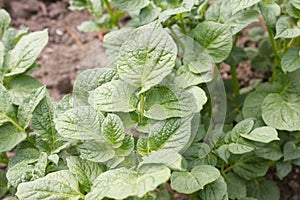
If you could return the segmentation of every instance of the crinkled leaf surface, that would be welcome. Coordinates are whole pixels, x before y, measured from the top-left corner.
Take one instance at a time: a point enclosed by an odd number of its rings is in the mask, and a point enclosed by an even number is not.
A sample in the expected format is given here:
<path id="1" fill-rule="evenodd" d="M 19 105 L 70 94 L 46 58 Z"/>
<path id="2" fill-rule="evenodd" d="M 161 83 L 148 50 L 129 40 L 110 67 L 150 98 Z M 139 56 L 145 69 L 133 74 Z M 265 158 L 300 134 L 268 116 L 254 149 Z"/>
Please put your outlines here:
<path id="1" fill-rule="evenodd" d="M 109 82 L 102 85 L 95 90 L 94 95 L 94 106 L 97 110 L 101 111 L 110 112 L 130 112 L 135 110 L 136 97 L 135 94 L 136 88 L 123 81 L 119 80 L 116 80 Z"/>
<path id="2" fill-rule="evenodd" d="M 219 200 L 228 199 L 227 194 L 227 185 L 222 176 L 220 176 L 217 180 L 211 183 L 204 186 L 204 189 L 199 191 L 198 196 L 199 196 L 201 200 Z"/>
<path id="3" fill-rule="evenodd" d="M 163 165 L 155 164 L 149 164 L 143 166 L 136 171 L 130 169 L 122 168 L 108 171 L 101 174 L 94 182 L 91 192 L 87 194 L 86 199 L 87 200 L 101 199 L 105 197 L 117 199 L 124 199 L 129 196 L 134 196 L 143 197 L 146 193 L 156 189 L 156 187 L 165 182 L 169 179 L 170 175 L 170 170 Z"/>
<path id="4" fill-rule="evenodd" d="M 230 145 L 229 143 L 228 149 L 231 153 L 236 154 L 242 154 L 250 152 L 254 150 L 254 148 L 250 146 L 245 145 L 236 143 L 231 143 Z"/>
<path id="5" fill-rule="evenodd" d="M 292 72 L 300 68 L 300 48 L 290 48 L 282 58 L 281 62 L 282 70 L 285 72 Z"/>
<path id="6" fill-rule="evenodd" d="M 233 7 L 233 13 L 235 13 L 239 11 L 250 7 L 256 4 L 262 0 L 230 0 L 231 3 Z"/>
<path id="7" fill-rule="evenodd" d="M 67 162 L 67 165 L 71 173 L 76 177 L 78 181 L 84 188 L 86 192 L 89 192 L 94 181 L 103 171 L 103 167 L 101 164 L 85 160 L 78 158 L 80 157 L 72 156 L 71 156 L 66 158 Z"/>
<path id="8" fill-rule="evenodd" d="M 25 132 L 21 132 L 14 126 L 10 124 L 6 124 L 2 126 L 0 126 L 0 152 L 10 151 L 11 150 L 18 144 L 25 139 L 27 135 Z"/>
<path id="9" fill-rule="evenodd" d="M 199 43 L 205 50 L 213 59 L 215 63 L 219 63 L 226 59 L 230 53 L 232 48 L 232 36 L 231 31 L 229 26 L 219 23 L 210 21 L 206 21 L 199 24 L 193 31 L 195 38 Z"/>
<path id="10" fill-rule="evenodd" d="M 240 136 L 240 135 L 249 133 L 252 129 L 254 125 L 254 120 L 251 118 L 247 118 L 249 119 L 246 119 L 240 122 L 236 125 L 234 127 L 231 132 L 231 140 L 235 142 L 237 141 Z"/>
<path id="11" fill-rule="evenodd" d="M 97 113 L 96 112 L 92 107 L 88 106 L 81 106 L 83 107 L 79 107 L 71 109 L 58 116 L 58 118 L 54 119 L 56 129 L 61 136 L 68 139 L 81 140 L 83 140 L 102 139 L 101 132 L 100 122 L 99 122 Z"/>
<path id="12" fill-rule="evenodd" d="M 194 168 L 193 168 L 191 172 L 173 172 L 171 178 L 171 187 L 178 192 L 186 194 L 190 194 L 204 188 L 204 186 L 216 180 L 220 177 L 220 173 L 219 170 L 212 166 L 208 165 L 200 165 Z"/>
<path id="13" fill-rule="evenodd" d="M 151 23 L 151 24 L 140 27 L 135 30 L 121 47 L 120 51 L 120 55 L 117 61 L 118 71 L 121 78 L 125 81 L 137 87 L 141 87 L 140 94 L 148 90 L 153 86 L 161 82 L 163 78 L 170 74 L 175 64 L 175 60 L 177 55 L 177 47 L 175 43 L 171 37 L 163 28 L 159 26 L 155 23 Z"/>
<path id="14" fill-rule="evenodd" d="M 266 126 L 262 127 L 259 127 L 251 131 L 250 133 L 246 134 L 241 134 L 241 136 L 245 138 L 250 140 L 264 143 L 268 143 L 275 140 L 279 140 L 278 135 L 278 134 L 275 128 Z"/>
<path id="15" fill-rule="evenodd" d="M 283 96 L 282 95 L 273 93 L 274 94 L 270 94 L 264 99 L 262 107 L 262 115 L 263 119 L 267 125 L 275 128 L 280 130 L 295 131 L 300 130 L 300 96 L 295 94 L 294 94 Z"/>
<path id="16" fill-rule="evenodd" d="M 0 38 L 1 40 L 3 36 L 5 31 L 7 30 L 10 24 L 11 20 L 11 19 L 8 13 L 3 9 L 1 9 L 0 12 Z"/>
<path id="17" fill-rule="evenodd" d="M 295 38 L 299 36 L 300 36 L 300 28 L 296 26 L 297 27 L 292 28 L 290 24 L 289 23 L 289 18 L 287 16 L 283 16 L 277 21 L 276 26 L 276 32 L 275 39 L 282 38 Z"/>
<path id="18" fill-rule="evenodd" d="M 45 31 L 34 32 L 29 34 L 22 37 L 14 48 L 14 49 L 9 52 L 6 58 L 6 60 L 5 64 L 8 68 L 11 71 L 4 76 L 11 76 L 23 73 L 24 72 L 29 68 L 30 68 L 37 58 L 40 53 L 47 43 L 48 41 L 48 35 L 47 30 L 43 30 Z"/>
<path id="19" fill-rule="evenodd" d="M 94 162 L 105 162 L 111 159 L 115 156 L 115 152 L 112 148 L 112 147 L 109 143 L 105 142 L 92 141 L 88 141 L 78 146 L 78 149 L 80 153 L 80 157 L 83 159 L 85 159 Z"/>
<path id="20" fill-rule="evenodd" d="M 78 183 L 76 179 L 70 172 L 66 170 L 61 170 L 63 171 L 54 172 L 47 175 L 46 177 L 38 179 L 34 181 L 20 184 L 17 191 L 16 196 L 21 199 L 27 200 L 31 199 L 42 200 L 59 199 L 63 199 L 76 200 L 84 198 L 84 195 L 80 193 Z"/>
<path id="21" fill-rule="evenodd" d="M 104 135 L 112 145 L 115 148 L 120 147 L 122 144 L 125 137 L 125 132 L 122 120 L 116 115 L 114 114 L 108 114 L 102 124 L 102 132 Z"/>

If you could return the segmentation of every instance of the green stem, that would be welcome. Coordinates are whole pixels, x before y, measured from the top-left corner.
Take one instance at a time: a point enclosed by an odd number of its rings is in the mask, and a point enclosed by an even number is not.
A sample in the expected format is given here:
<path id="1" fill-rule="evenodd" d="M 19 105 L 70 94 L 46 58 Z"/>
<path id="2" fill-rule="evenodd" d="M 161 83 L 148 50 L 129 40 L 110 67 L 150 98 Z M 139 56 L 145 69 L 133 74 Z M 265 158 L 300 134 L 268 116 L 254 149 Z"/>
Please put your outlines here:
<path id="1" fill-rule="evenodd" d="M 232 78 L 232 82 L 234 94 L 235 96 L 239 96 L 240 93 L 239 88 L 240 90 L 239 85 L 238 79 L 237 77 L 236 66 L 231 66 L 230 69 Z"/>
<path id="2" fill-rule="evenodd" d="M 145 96 L 143 92 L 140 96 L 139 112 L 139 123 L 143 123 L 142 122 L 144 115 L 144 110 Z"/>
<path id="3" fill-rule="evenodd" d="M 176 33 L 171 26 L 167 25 L 167 26 L 169 29 L 171 33 L 175 40 L 182 49 L 184 52 L 185 50 L 185 46 L 184 45 L 177 34 Z"/>
<path id="4" fill-rule="evenodd" d="M 120 28 L 120 26 L 117 19 L 116 18 L 113 12 L 109 2 L 107 1 L 109 0 L 104 0 L 104 2 L 107 8 L 107 10 L 114 24 L 119 28 Z"/>
<path id="5" fill-rule="evenodd" d="M 4 117 L 17 128 L 20 132 L 24 132 L 24 129 L 11 118 L 5 114 L 4 113 Z"/>
<path id="6" fill-rule="evenodd" d="M 184 13 L 180 13 L 179 16 L 180 24 L 182 32 L 183 32 L 186 36 L 187 32 L 184 21 L 183 14 Z"/>
<path id="7" fill-rule="evenodd" d="M 1 161 L 0 159 L 1 163 L 8 164 L 9 160 L 8 156 L 7 156 L 6 152 L 2 152 L 0 158 L 1 156 Z"/>

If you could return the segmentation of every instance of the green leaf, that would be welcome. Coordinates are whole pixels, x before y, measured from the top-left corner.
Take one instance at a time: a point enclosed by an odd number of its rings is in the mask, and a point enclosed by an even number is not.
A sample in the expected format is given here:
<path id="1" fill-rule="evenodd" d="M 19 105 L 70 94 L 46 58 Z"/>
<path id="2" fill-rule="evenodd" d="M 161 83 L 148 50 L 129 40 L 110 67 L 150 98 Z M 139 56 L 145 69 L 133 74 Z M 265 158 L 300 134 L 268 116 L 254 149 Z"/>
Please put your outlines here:
<path id="1" fill-rule="evenodd" d="M 102 132 L 115 149 L 121 146 L 125 137 L 125 132 L 122 120 L 116 115 L 114 114 L 108 114 L 102 124 Z"/>
<path id="2" fill-rule="evenodd" d="M 233 14 L 239 11 L 250 7 L 256 4 L 262 0 L 230 0 L 231 3 L 233 8 Z"/>
<path id="3" fill-rule="evenodd" d="M 99 122 L 97 113 L 96 112 L 92 107 L 87 106 L 83 106 L 81 107 L 73 108 L 58 116 L 58 118 L 54 119 L 56 129 L 61 136 L 68 139 L 81 140 L 85 140 L 102 139 L 101 132 L 100 122 Z"/>
<path id="4" fill-rule="evenodd" d="M 300 147 L 296 146 L 296 144 L 294 142 L 290 141 L 286 143 L 285 144 L 283 149 L 284 157 L 284 161 L 287 161 L 296 159 L 300 158 Z"/>
<path id="5" fill-rule="evenodd" d="M 13 104 L 18 105 L 22 104 L 22 103 L 24 100 L 32 91 L 37 89 L 43 86 L 38 80 L 29 76 L 25 75 L 21 75 L 14 78 L 10 81 L 9 81 L 7 85 L 7 89 L 12 99 Z"/>
<path id="6" fill-rule="evenodd" d="M 257 177 L 264 176 L 267 172 L 269 167 L 267 162 L 266 160 L 255 157 L 248 157 L 250 156 L 246 154 L 242 156 L 241 157 L 235 164 L 235 166 L 233 169 L 234 172 L 241 177 L 247 180 L 249 180 Z"/>
<path id="7" fill-rule="evenodd" d="M 281 140 L 278 138 L 278 134 L 275 128 L 266 126 L 262 127 L 260 127 L 255 129 L 249 133 L 241 134 L 241 136 L 247 139 L 254 141 L 265 143 L 270 143 L 272 141 L 277 140 Z"/>
<path id="8" fill-rule="evenodd" d="M 88 3 L 86 3 L 90 0 L 70 0 L 70 4 L 69 9 L 74 10 L 81 10 L 85 9 L 88 5 Z"/>
<path id="9" fill-rule="evenodd" d="M 258 179 L 253 181 L 249 184 L 247 186 L 247 196 L 256 198 L 258 200 L 278 200 L 280 199 L 280 195 L 278 186 L 273 182 L 264 178 L 260 178 Z"/>
<path id="10" fill-rule="evenodd" d="M 143 115 L 151 119 L 162 120 L 174 117 L 184 117 L 190 115 L 195 112 L 197 112 L 195 109 L 196 105 L 195 104 L 195 100 L 192 94 L 178 88 L 174 86 L 162 85 L 163 86 L 155 87 L 151 88 L 146 94 L 146 99 L 144 105 L 145 111 Z"/>
<path id="11" fill-rule="evenodd" d="M 9 122 L 9 121 L 13 122 L 16 120 L 12 119 L 12 115 L 15 115 L 12 112 L 14 108 L 13 107 L 11 98 L 8 92 L 4 86 L 0 84 L 0 125 L 2 125 L 2 123 Z"/>
<path id="12" fill-rule="evenodd" d="M 282 58 L 281 62 L 282 70 L 285 72 L 291 72 L 295 71 L 300 68 L 300 48 L 290 48 L 292 49 L 288 49 L 288 50 Z"/>
<path id="13" fill-rule="evenodd" d="M 282 95 L 273 93 L 274 94 L 270 94 L 264 99 L 262 107 L 262 115 L 263 119 L 267 125 L 275 128 L 280 130 L 295 131 L 300 130 L 300 100 L 299 95 L 294 94 L 283 96 Z"/>
<path id="14" fill-rule="evenodd" d="M 260 2 L 259 4 L 261 12 L 266 22 L 266 23 L 270 28 L 275 29 L 276 24 L 277 20 L 277 17 L 281 15 L 281 8 L 278 4 L 274 2 L 270 2 L 270 3 L 266 1 L 267 2 Z"/>
<path id="15" fill-rule="evenodd" d="M 27 135 L 25 132 L 21 132 L 14 126 L 10 124 L 6 124 L 0 127 L 0 152 L 10 151 L 11 150 L 28 136 Z"/>
<path id="16" fill-rule="evenodd" d="M 286 10 L 289 15 L 295 18 L 298 18 L 299 20 L 300 16 L 300 3 L 296 0 L 292 0 L 288 2 L 287 2 L 286 6 Z"/>
<path id="17" fill-rule="evenodd" d="M 220 173 L 219 170 L 209 165 L 201 165 L 194 168 L 193 168 L 191 172 L 173 172 L 171 178 L 171 188 L 176 191 L 180 193 L 189 194 L 193 193 L 199 190 L 204 188 L 204 186 L 216 180 L 220 177 Z"/>
<path id="18" fill-rule="evenodd" d="M 149 165 L 144 165 L 136 171 L 130 169 L 122 168 L 108 171 L 101 174 L 94 182 L 91 192 L 86 195 L 86 200 L 102 199 L 104 197 L 116 199 L 124 199 L 130 196 L 134 196 L 143 197 L 146 193 L 151 191 L 157 188 L 161 184 L 165 182 L 169 179 L 170 175 L 170 170 L 163 165 L 153 164 L 147 164 Z"/>
<path id="19" fill-rule="evenodd" d="M 233 67 L 238 65 L 239 63 L 248 59 L 248 57 L 244 49 L 239 47 L 233 47 L 229 56 L 225 61 L 225 63 L 229 64 L 230 66 L 234 66 Z"/>
<path id="20" fill-rule="evenodd" d="M 224 161 L 227 163 L 228 163 L 228 160 L 230 156 L 230 153 L 228 147 L 229 149 L 229 145 L 225 144 L 223 145 L 222 145 L 217 149 L 216 150 L 218 157 L 219 157 Z"/>
<path id="21" fill-rule="evenodd" d="M 231 134 L 231 140 L 235 142 L 237 142 L 239 138 L 242 134 L 248 134 L 252 129 L 254 125 L 254 120 L 253 118 L 250 118 L 246 119 L 240 122 L 236 125 L 234 127 L 232 130 L 230 136 Z"/>
<path id="22" fill-rule="evenodd" d="M 20 184 L 17 190 L 16 196 L 21 199 L 27 200 L 32 199 L 40 200 L 61 199 L 70 199 L 74 200 L 83 199 L 84 195 L 80 193 L 78 183 L 76 179 L 70 172 L 66 170 L 61 170 L 63 171 L 54 172 L 47 175 L 46 177 L 38 179 L 34 181 Z"/>
<path id="23" fill-rule="evenodd" d="M 148 0 L 112 0 L 112 1 L 117 8 L 121 10 L 128 11 L 139 10 L 147 6 L 148 4 L 149 6 L 150 1 Z"/>
<path id="24" fill-rule="evenodd" d="M 229 172 L 231 173 L 226 174 L 226 176 L 224 176 L 225 180 L 227 184 L 227 188 L 228 196 L 230 199 L 240 199 L 240 197 L 246 197 L 246 185 L 245 180 L 244 180 L 237 175 L 233 173 Z"/>
<path id="25" fill-rule="evenodd" d="M 0 9 L 0 38 L 1 40 L 5 32 L 8 28 L 10 25 L 11 19 L 9 15 L 9 13 L 7 13 L 4 9 Z"/>
<path id="26" fill-rule="evenodd" d="M 122 46 L 120 50 L 120 55 L 117 61 L 118 68 L 118 72 L 121 78 L 125 81 L 137 87 L 141 87 L 140 94 L 148 90 L 153 86 L 159 83 L 169 74 L 170 74 L 175 64 L 175 60 L 177 55 L 177 49 L 176 45 L 169 34 L 160 26 L 157 26 L 156 23 L 151 23 L 151 24 L 140 27 L 136 29 L 133 32 Z"/>
<path id="27" fill-rule="evenodd" d="M 276 24 L 276 32 L 275 39 L 282 38 L 295 38 L 299 36 L 300 36 L 300 28 L 297 27 L 297 26 L 293 28 L 291 26 L 289 23 L 289 18 L 285 16 L 283 16 L 279 18 Z"/>
<path id="28" fill-rule="evenodd" d="M 92 141 L 88 141 L 78 146 L 78 149 L 80 153 L 80 157 L 83 159 L 85 159 L 94 162 L 105 162 L 111 159 L 115 156 L 115 152 L 112 148 L 110 144 L 105 142 Z"/>
<path id="29" fill-rule="evenodd" d="M 43 30 L 45 31 L 42 31 L 31 33 L 22 37 L 14 48 L 13 50 L 9 51 L 7 56 L 6 59 L 5 65 L 7 66 L 10 71 L 9 73 L 5 75 L 7 77 L 15 75 L 24 73 L 26 70 L 30 68 L 35 61 L 42 50 L 46 45 L 48 41 L 48 35 L 47 30 Z"/>
<path id="30" fill-rule="evenodd" d="M 71 173 L 76 177 L 78 181 L 84 188 L 84 189 L 86 192 L 90 192 L 91 187 L 94 181 L 103 171 L 103 166 L 98 163 L 90 162 L 92 161 L 83 160 L 78 157 L 75 156 L 71 156 L 66 158 L 67 162 L 67 165 Z"/>
<path id="31" fill-rule="evenodd" d="M 7 183 L 6 172 L 2 169 L 0 169 L 0 198 L 2 198 L 6 193 L 8 189 L 7 187 Z"/>
<path id="32" fill-rule="evenodd" d="M 195 40 L 199 42 L 199 43 L 205 50 L 213 59 L 215 63 L 219 63 L 226 59 L 230 53 L 232 48 L 232 35 L 230 29 L 231 28 L 226 25 L 214 22 L 208 21 L 207 22 L 203 22 L 198 25 L 193 31 L 194 37 L 195 35 Z"/>
<path id="33" fill-rule="evenodd" d="M 285 177 L 292 171 L 292 167 L 291 163 L 287 162 L 278 161 L 280 162 L 276 162 L 276 173 L 277 177 L 281 180 Z"/>
<path id="34" fill-rule="evenodd" d="M 199 191 L 198 196 L 199 196 L 201 200 L 219 200 L 228 199 L 227 194 L 227 185 L 222 176 L 220 176 L 217 180 L 209 184 L 204 186 L 204 189 Z"/>
<path id="35" fill-rule="evenodd" d="M 122 157 L 123 156 L 128 156 L 134 149 L 135 145 L 133 136 L 129 135 L 126 135 L 123 141 L 121 146 L 117 149 L 115 149 L 115 151 L 117 155 Z"/>
<path id="36" fill-rule="evenodd" d="M 21 127 L 25 128 L 24 129 L 28 127 L 30 122 L 32 118 L 32 115 L 35 109 L 43 98 L 45 97 L 47 91 L 45 85 L 34 90 L 28 95 L 26 97 L 20 105 L 18 111 L 18 116 L 17 114 L 18 121 Z"/>
<path id="37" fill-rule="evenodd" d="M 113 80 L 117 77 L 117 73 L 115 69 L 105 68 L 96 68 L 94 69 L 90 69 L 83 72 L 78 75 L 74 84 L 74 88 L 73 91 L 75 95 L 75 105 L 80 105 L 84 106 L 85 105 L 89 105 L 88 102 L 88 98 L 90 94 L 91 91 L 93 91 L 98 87 L 104 84 Z"/>
<path id="38" fill-rule="evenodd" d="M 165 21 L 173 15 L 181 14 L 182 13 L 186 12 L 190 12 L 195 4 L 198 4 L 198 2 L 194 0 L 183 0 L 181 1 L 174 1 L 176 7 L 172 6 L 173 7 L 169 9 L 165 9 L 160 15 L 159 18 L 160 21 Z M 171 4 L 170 1 L 168 1 L 168 4 Z M 179 3 L 180 2 L 180 5 Z M 179 5 L 176 5 L 177 4 Z"/>
<path id="39" fill-rule="evenodd" d="M 105 48 L 105 52 L 110 60 L 112 61 L 116 59 L 119 56 L 121 47 L 128 38 L 128 37 L 133 31 L 133 29 L 129 28 L 123 28 L 119 30 L 112 31 L 105 35 L 103 41 L 103 47 Z"/>
<path id="40" fill-rule="evenodd" d="M 255 151 L 255 153 L 258 157 L 263 158 L 269 160 L 276 161 L 283 157 L 283 153 L 281 147 L 275 142 L 273 142 L 261 147 L 257 147 Z"/>
<path id="41" fill-rule="evenodd" d="M 162 9 L 160 7 L 156 7 L 155 5 L 150 4 L 150 5 L 142 9 L 141 10 L 139 14 L 140 25 L 143 25 L 148 24 L 152 22 L 156 19 L 158 18 L 159 14 L 160 14 Z"/>
<path id="42" fill-rule="evenodd" d="M 138 165 L 141 166 L 147 164 L 163 164 L 173 170 L 181 171 L 184 170 L 183 165 L 183 157 L 178 153 L 172 150 L 158 150 L 160 151 L 152 152 L 149 156 L 145 157 L 142 157 L 143 161 Z"/>
<path id="43" fill-rule="evenodd" d="M 269 92 L 261 91 L 257 91 L 250 93 L 245 100 L 244 103 L 242 111 L 245 118 L 254 117 L 258 119 L 262 117 L 262 106 L 264 99 L 268 96 Z"/>
<path id="44" fill-rule="evenodd" d="M 34 132 L 36 135 L 36 143 L 40 150 L 51 153 L 57 153 L 63 148 L 64 148 L 67 143 L 62 141 L 61 137 L 57 132 L 55 128 L 55 126 L 53 122 L 54 116 L 54 107 L 53 103 L 47 95 L 38 105 L 33 113 L 32 122 L 31 120 L 31 125 L 34 130 Z"/>
<path id="45" fill-rule="evenodd" d="M 135 95 L 136 88 L 123 81 L 119 80 L 114 80 L 112 81 L 104 84 L 97 88 L 94 93 L 94 101 L 93 103 L 95 108 L 100 111 L 111 112 L 130 112 L 136 110 L 135 106 L 137 101 L 137 97 Z"/>
<path id="46" fill-rule="evenodd" d="M 250 152 L 254 150 L 254 148 L 246 145 L 235 143 L 231 143 L 230 145 L 229 143 L 228 149 L 231 153 L 236 154 L 242 154 Z"/>

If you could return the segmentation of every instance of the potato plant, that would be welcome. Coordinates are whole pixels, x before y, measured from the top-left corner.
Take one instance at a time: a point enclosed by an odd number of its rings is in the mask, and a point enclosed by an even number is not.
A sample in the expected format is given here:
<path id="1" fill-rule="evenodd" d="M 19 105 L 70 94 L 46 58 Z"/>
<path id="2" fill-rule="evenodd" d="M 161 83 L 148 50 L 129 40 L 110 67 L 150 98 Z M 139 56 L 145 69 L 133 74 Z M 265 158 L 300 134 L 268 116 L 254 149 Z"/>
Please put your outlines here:
<path id="1" fill-rule="evenodd" d="M 276 168 L 276 174 L 282 180 L 291 170 L 293 165 L 300 165 L 300 91 L 299 87 L 300 63 L 299 34 L 300 5 L 297 0 L 292 0 L 281 3 L 274 0 L 243 0 L 217 1 L 212 4 L 208 1 L 183 0 L 179 1 L 155 0 L 115 1 L 71 0 L 71 9 L 88 9 L 101 19 L 96 22 L 111 31 L 105 36 L 103 45 L 111 62 L 106 68 L 89 69 L 81 73 L 75 81 L 73 95 L 67 95 L 58 103 L 51 100 L 45 86 L 28 75 L 39 66 L 34 62 L 47 42 L 47 31 L 32 32 L 10 28 L 10 17 L 6 11 L 0 10 L 0 153 L 0 162 L 6 167 L 0 170 L 0 197 L 22 199 L 174 199 L 174 192 L 188 195 L 189 199 L 217 200 L 224 199 L 253 200 L 269 200 L 280 199 L 279 189 L 275 183 L 265 178 L 270 168 Z M 256 70 L 272 72 L 268 80 L 241 89 L 235 72 L 238 64 L 249 59 Z M 249 31 L 249 38 L 258 44 L 258 48 L 243 48 L 236 46 L 240 32 L 258 19 L 259 15 L 264 19 L 266 30 L 255 28 Z M 224 62 L 231 66 L 232 83 L 223 82 L 218 73 L 219 65 Z M 124 27 L 120 28 L 119 19 L 127 11 L 132 20 Z M 109 16 L 102 13 L 105 6 Z M 13 152 L 13 156 L 8 158 L 8 152 Z M 102 17 L 109 19 L 104 24 Z"/>

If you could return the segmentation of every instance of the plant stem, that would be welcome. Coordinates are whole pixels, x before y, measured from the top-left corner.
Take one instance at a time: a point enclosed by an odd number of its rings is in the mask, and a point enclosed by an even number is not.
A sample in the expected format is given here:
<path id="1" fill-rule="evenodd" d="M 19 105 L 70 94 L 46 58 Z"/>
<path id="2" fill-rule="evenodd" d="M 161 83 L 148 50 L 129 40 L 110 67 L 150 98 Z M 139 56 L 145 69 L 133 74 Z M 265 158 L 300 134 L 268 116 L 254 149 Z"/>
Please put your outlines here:
<path id="1" fill-rule="evenodd" d="M 145 95 L 143 92 L 140 97 L 139 112 L 139 123 L 143 123 L 142 122 L 144 115 L 144 109 Z"/>
<path id="2" fill-rule="evenodd" d="M 239 88 L 239 84 L 237 76 L 236 67 L 237 66 L 231 66 L 230 69 L 231 74 L 232 78 L 232 82 L 234 94 L 235 96 L 239 96 L 240 93 Z"/>
<path id="3" fill-rule="evenodd" d="M 107 8 L 107 10 L 111 18 L 113 23 L 119 28 L 120 28 L 120 26 L 117 19 L 116 18 L 112 10 L 109 2 L 107 1 L 109 0 L 104 0 L 104 2 Z"/>
<path id="4" fill-rule="evenodd" d="M 24 129 L 11 118 L 5 114 L 4 115 L 4 116 L 7 120 L 8 118 L 8 121 L 14 125 L 20 132 L 24 132 Z"/>
<path id="5" fill-rule="evenodd" d="M 167 25 L 167 26 L 169 29 L 172 35 L 178 44 L 182 49 L 184 52 L 185 50 L 185 46 L 184 45 L 177 34 L 176 33 L 171 26 Z"/>
<path id="6" fill-rule="evenodd" d="M 182 32 L 183 32 L 186 36 L 187 32 L 184 21 L 183 14 L 184 13 L 180 13 L 179 16 L 180 24 Z"/>
<path id="7" fill-rule="evenodd" d="M 1 163 L 8 164 L 9 160 L 8 156 L 7 156 L 6 152 L 2 152 L 1 155 L 1 161 L 0 159 Z"/>

